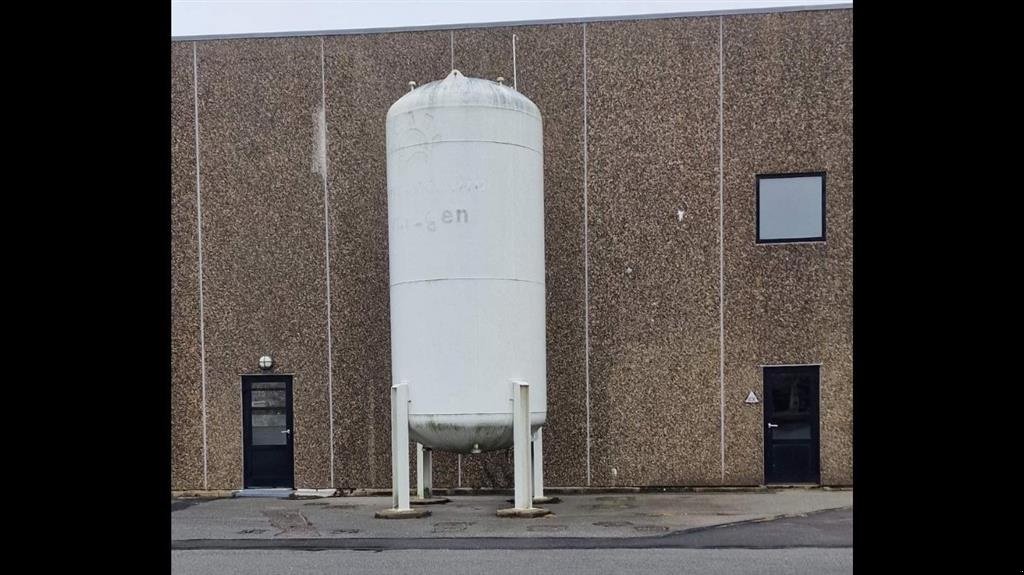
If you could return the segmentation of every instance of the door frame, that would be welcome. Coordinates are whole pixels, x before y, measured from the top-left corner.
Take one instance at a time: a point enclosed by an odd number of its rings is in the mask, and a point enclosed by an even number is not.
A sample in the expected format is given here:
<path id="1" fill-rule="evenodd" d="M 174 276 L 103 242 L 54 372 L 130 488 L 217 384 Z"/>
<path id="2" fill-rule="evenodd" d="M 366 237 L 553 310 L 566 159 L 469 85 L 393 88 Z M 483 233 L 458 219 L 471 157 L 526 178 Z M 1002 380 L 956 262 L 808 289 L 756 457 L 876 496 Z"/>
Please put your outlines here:
<path id="1" fill-rule="evenodd" d="M 287 444 L 290 452 L 291 464 L 288 485 L 278 487 L 294 489 L 295 448 L 294 443 L 294 415 L 293 404 L 294 374 L 281 373 L 277 374 L 260 373 L 256 374 L 240 374 L 241 431 L 242 451 L 242 483 L 243 489 L 249 489 L 248 483 L 250 475 L 250 470 L 249 466 L 252 460 L 251 429 L 251 409 L 245 400 L 251 391 L 250 383 L 267 382 L 284 382 L 286 387 L 286 427 L 292 431 L 288 436 Z"/>
<path id="2" fill-rule="evenodd" d="M 762 485 L 786 485 L 790 483 L 768 483 L 767 479 L 768 473 L 768 417 L 767 413 L 768 389 L 765 375 L 767 369 L 784 368 L 817 368 L 818 379 L 815 397 L 816 402 L 815 411 L 816 417 L 812 418 L 811 425 L 812 440 L 818 448 L 813 451 L 813 458 L 817 471 L 814 481 L 804 484 L 815 485 L 821 485 L 821 442 L 820 431 L 821 411 L 822 363 L 804 363 L 800 364 L 762 364 L 758 366 L 761 371 L 762 387 Z"/>

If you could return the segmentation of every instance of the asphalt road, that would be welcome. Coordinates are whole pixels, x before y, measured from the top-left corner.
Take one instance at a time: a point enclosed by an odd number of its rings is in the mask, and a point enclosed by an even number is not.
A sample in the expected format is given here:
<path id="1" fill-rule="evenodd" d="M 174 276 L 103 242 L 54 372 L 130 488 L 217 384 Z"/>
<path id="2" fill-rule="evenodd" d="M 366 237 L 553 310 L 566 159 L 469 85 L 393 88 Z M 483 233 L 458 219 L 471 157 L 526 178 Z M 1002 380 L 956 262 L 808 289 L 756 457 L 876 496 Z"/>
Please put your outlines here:
<path id="1" fill-rule="evenodd" d="M 852 548 L 796 548 L 792 549 L 696 549 L 602 550 L 582 549 L 545 550 L 481 550 L 471 551 L 421 550 L 375 551 L 332 550 L 315 552 L 288 550 L 248 550 L 176 551 L 172 553 L 172 572 L 178 574 L 206 574 L 235 575 L 333 573 L 359 574 L 364 573 L 404 573 L 487 574 L 512 573 L 523 575 L 560 573 L 577 574 L 625 573 L 730 575 L 775 573 L 828 575 L 852 573 Z"/>

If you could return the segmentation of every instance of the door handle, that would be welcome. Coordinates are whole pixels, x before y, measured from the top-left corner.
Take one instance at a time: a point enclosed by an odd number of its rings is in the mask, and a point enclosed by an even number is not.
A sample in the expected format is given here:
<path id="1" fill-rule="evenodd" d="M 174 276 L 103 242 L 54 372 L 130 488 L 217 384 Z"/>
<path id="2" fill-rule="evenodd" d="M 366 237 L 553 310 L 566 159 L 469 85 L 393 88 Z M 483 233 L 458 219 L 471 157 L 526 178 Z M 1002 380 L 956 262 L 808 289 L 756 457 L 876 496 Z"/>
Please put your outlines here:
<path id="1" fill-rule="evenodd" d="M 770 423 L 767 424 L 769 429 L 774 428 L 780 427 L 776 424 Z"/>
<path id="2" fill-rule="evenodd" d="M 288 429 L 284 430 L 282 430 L 281 433 L 286 434 L 291 434 L 292 430 Z"/>

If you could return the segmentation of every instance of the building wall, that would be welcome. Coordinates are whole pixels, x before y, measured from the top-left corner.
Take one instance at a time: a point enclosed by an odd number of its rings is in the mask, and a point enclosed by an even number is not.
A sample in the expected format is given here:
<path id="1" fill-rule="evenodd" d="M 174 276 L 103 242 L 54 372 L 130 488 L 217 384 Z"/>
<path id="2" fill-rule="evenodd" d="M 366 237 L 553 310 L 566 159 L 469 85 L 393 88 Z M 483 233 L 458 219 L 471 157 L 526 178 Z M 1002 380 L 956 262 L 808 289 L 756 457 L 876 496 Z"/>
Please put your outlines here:
<path id="1" fill-rule="evenodd" d="M 322 101 L 318 38 L 284 38 L 271 40 L 213 41 L 197 45 L 199 111 L 198 115 L 202 220 L 208 456 L 208 484 L 211 489 L 238 487 L 242 482 L 240 374 L 256 372 L 259 355 L 273 356 L 277 373 L 293 373 L 295 450 L 295 482 L 300 485 L 327 485 L 330 450 L 327 381 L 327 314 L 323 185 L 314 151 L 317 138 L 315 116 Z"/>
<path id="2" fill-rule="evenodd" d="M 204 463 L 202 368 L 201 362 L 198 261 L 196 170 L 194 108 L 193 43 L 174 43 L 172 47 L 171 78 L 171 128 L 172 258 L 171 262 L 172 330 L 172 409 L 171 416 L 172 444 L 172 487 L 203 488 L 205 484 Z"/>
<path id="3" fill-rule="evenodd" d="M 824 484 L 852 483 L 852 12 L 847 10 L 731 17 L 724 19 L 724 71 L 725 280 L 726 483 L 747 484 L 761 481 L 763 465 L 762 404 L 746 405 L 742 400 L 751 389 L 761 391 L 760 365 L 820 363 L 821 479 Z M 826 171 L 826 243 L 755 244 L 755 178 L 756 174 L 819 171 Z"/>
<path id="4" fill-rule="evenodd" d="M 599 485 L 706 485 L 720 482 L 719 432 L 718 201 L 718 17 L 588 24 L 588 157 L 592 445 L 592 480 Z"/>
<path id="5" fill-rule="evenodd" d="M 445 32 L 414 32 L 389 34 L 329 37 L 323 39 L 324 77 L 327 118 L 328 179 L 331 234 L 331 293 L 335 439 L 335 485 L 346 487 L 390 487 L 390 335 L 385 123 L 387 108 L 408 90 L 407 82 L 413 79 L 438 78 L 447 73 L 449 64 L 449 34 Z"/>
<path id="6" fill-rule="evenodd" d="M 242 487 L 240 374 L 256 372 L 260 355 L 274 356 L 275 372 L 294 374 L 296 487 L 390 487 L 390 358 L 384 122 L 387 110 L 413 79 L 421 84 L 443 78 L 453 65 L 469 77 L 506 77 L 544 113 L 544 141 L 549 425 L 544 429 L 547 485 L 742 485 L 762 483 L 761 404 L 742 403 L 750 389 L 761 395 L 761 364 L 821 363 L 821 464 L 823 484 L 852 484 L 852 10 L 821 11 L 312 37 L 174 42 L 172 52 L 173 335 L 172 486 L 176 489 L 228 489 Z M 754 181 L 757 173 L 827 171 L 827 242 L 816 244 L 755 245 Z M 510 486 L 510 453 L 472 455 L 435 454 L 435 487 Z"/>

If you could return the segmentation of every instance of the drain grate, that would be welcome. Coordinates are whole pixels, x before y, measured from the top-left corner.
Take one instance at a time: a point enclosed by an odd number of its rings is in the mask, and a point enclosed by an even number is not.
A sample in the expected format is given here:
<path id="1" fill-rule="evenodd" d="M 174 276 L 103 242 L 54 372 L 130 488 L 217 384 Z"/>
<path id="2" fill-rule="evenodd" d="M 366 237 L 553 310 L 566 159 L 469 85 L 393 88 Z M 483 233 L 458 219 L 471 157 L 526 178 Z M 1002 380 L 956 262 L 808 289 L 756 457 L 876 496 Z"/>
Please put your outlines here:
<path id="1" fill-rule="evenodd" d="M 361 531 L 358 529 L 334 529 L 330 531 L 333 534 L 355 534 Z"/>
<path id="2" fill-rule="evenodd" d="M 240 534 L 260 534 L 264 533 L 268 530 L 266 529 L 260 529 L 256 528 L 258 529 L 247 529 L 239 531 L 237 532 Z"/>

